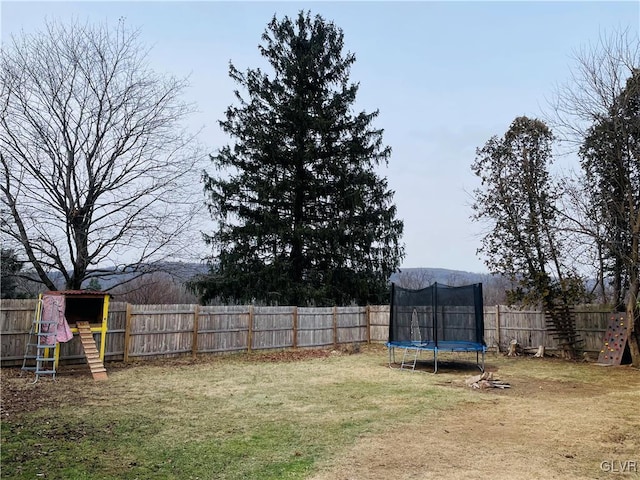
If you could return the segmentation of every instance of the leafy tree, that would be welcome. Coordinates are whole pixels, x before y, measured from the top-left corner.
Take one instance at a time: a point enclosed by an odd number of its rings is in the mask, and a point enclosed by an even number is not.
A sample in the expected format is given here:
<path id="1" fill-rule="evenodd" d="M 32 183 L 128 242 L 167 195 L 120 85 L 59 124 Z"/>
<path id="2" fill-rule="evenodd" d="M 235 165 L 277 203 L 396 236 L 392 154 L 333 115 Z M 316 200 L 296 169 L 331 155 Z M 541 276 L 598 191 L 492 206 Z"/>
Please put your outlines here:
<path id="1" fill-rule="evenodd" d="M 181 100 L 186 81 L 154 73 L 147 64 L 146 51 L 138 40 L 138 32 L 128 30 L 121 20 L 114 29 L 104 25 L 48 23 L 44 31 L 19 36 L 4 44 L 0 56 L 0 200 L 4 209 L 0 227 L 4 244 L 19 247 L 33 268 L 31 277 L 53 291 L 56 272 L 64 278 L 64 288 L 79 289 L 85 280 L 104 278 L 123 272 L 146 271 L 185 246 L 185 237 L 197 203 L 188 193 L 197 173 L 193 138 L 182 131 L 180 125 L 193 108 Z"/>
<path id="2" fill-rule="evenodd" d="M 5 299 L 14 298 L 18 298 L 18 286 L 16 282 L 16 275 L 23 269 L 23 264 L 19 260 L 14 250 L 2 248 L 0 257 L 1 259 L 0 271 L 1 277 L 1 298 Z"/>
<path id="3" fill-rule="evenodd" d="M 216 168 L 227 176 L 204 176 L 209 209 L 219 228 L 205 239 L 214 250 L 210 275 L 192 284 L 205 301 L 214 298 L 298 305 L 378 302 L 386 300 L 388 278 L 397 267 L 403 255 L 400 239 L 404 225 L 397 218 L 392 194 L 385 179 L 378 176 L 374 168 L 388 161 L 392 149 L 383 145 L 382 131 L 371 126 L 379 111 L 352 113 L 359 84 L 349 83 L 350 66 L 356 61 L 352 53 L 343 54 L 343 32 L 332 23 L 301 11 L 296 18 L 272 19 L 262 37 L 260 52 L 274 72 L 270 75 L 259 69 L 249 69 L 243 73 L 230 64 L 230 75 L 246 92 L 245 96 L 236 90 L 238 105 L 229 107 L 220 127 L 236 142 L 223 148 L 211 158 Z"/>
<path id="4" fill-rule="evenodd" d="M 640 313 L 637 307 L 640 285 L 640 69 L 635 69 L 611 107 L 608 114 L 592 125 L 588 131 L 580 152 L 588 190 L 593 204 L 599 211 L 606 233 L 603 244 L 607 262 L 605 266 L 614 282 L 616 310 L 628 312 L 629 318 L 635 321 L 630 333 L 632 355 L 635 363 L 640 364 Z"/>
<path id="5" fill-rule="evenodd" d="M 491 273 L 506 275 L 516 286 L 507 292 L 509 303 L 541 304 L 551 317 L 556 330 L 569 356 L 575 356 L 575 328 L 568 307 L 583 296 L 583 283 L 575 272 L 562 263 L 562 243 L 558 235 L 555 203 L 560 194 L 557 186 L 553 184 L 548 168 L 552 161 L 552 133 L 543 121 L 521 117 L 515 119 L 503 138 L 492 137 L 477 153 L 472 169 L 482 181 L 482 186 L 474 191 L 474 220 L 487 220 L 492 224 L 482 240 L 482 247 L 478 250 L 487 256 L 486 263 Z"/>

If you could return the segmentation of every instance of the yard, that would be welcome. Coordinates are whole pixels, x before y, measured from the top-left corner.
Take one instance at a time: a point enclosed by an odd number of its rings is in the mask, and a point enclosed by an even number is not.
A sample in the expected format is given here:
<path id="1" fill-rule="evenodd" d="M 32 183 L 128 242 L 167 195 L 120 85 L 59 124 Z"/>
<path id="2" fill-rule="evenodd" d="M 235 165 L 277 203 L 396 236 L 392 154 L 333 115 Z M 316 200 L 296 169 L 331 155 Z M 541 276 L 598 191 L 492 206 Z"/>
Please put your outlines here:
<path id="1" fill-rule="evenodd" d="M 128 366 L 108 364 L 109 380 L 95 383 L 84 369 L 62 370 L 56 382 L 46 379 L 33 386 L 19 369 L 2 369 L 2 478 L 91 479 L 337 479 L 524 478 L 529 479 L 640 478 L 640 372 L 630 367 L 607 367 L 550 359 L 510 358 L 488 354 L 487 368 L 513 387 L 509 389 L 474 390 L 465 385 L 464 379 L 478 372 L 468 364 L 442 364 L 440 374 L 403 372 L 387 368 L 386 348 L 371 345 L 356 354 L 314 350 L 149 362 Z"/>

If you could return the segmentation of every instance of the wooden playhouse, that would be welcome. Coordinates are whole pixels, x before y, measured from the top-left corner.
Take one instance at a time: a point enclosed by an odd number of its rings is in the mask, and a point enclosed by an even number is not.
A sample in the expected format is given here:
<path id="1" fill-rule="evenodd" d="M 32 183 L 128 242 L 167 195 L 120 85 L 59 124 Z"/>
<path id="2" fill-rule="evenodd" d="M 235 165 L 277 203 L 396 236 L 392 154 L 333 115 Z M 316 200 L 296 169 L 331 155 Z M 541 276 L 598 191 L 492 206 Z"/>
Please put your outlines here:
<path id="1" fill-rule="evenodd" d="M 109 294 L 102 292 L 83 290 L 68 290 L 64 291 L 48 291 L 41 295 L 32 331 L 38 339 L 35 344 L 35 349 L 36 367 L 24 369 L 34 369 L 36 375 L 47 373 L 55 374 L 59 366 L 61 342 L 65 342 L 78 336 L 83 353 L 94 379 L 98 380 L 107 379 L 107 374 L 104 366 L 109 300 Z M 61 329 L 68 333 L 67 337 L 61 340 L 58 333 Z M 42 367 L 48 357 L 53 363 L 52 367 Z M 55 322 L 51 321 L 56 312 L 51 314 L 51 310 L 60 312 L 59 317 Z M 95 333 L 99 334 L 99 344 L 94 337 Z M 54 351 L 52 358 L 49 351 L 52 347 Z M 46 333 L 51 331 L 55 328 L 56 333 Z M 50 326 L 55 323 L 55 327 Z"/>

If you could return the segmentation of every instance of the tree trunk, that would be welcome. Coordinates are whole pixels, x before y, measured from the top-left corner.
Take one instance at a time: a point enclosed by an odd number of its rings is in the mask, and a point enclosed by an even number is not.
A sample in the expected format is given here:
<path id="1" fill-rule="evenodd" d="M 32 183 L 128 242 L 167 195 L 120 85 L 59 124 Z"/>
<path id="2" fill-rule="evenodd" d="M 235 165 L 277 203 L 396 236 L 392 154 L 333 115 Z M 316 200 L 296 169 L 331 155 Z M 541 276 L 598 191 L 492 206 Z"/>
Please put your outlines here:
<path id="1" fill-rule="evenodd" d="M 638 301 L 639 285 L 640 281 L 637 276 L 631 281 L 626 312 L 627 316 L 628 343 L 632 359 L 632 365 L 640 369 L 640 309 L 638 306 Z"/>
<path id="2" fill-rule="evenodd" d="M 630 282 L 626 310 L 627 316 L 628 342 L 632 359 L 632 365 L 640 369 L 640 268 L 640 211 L 636 208 L 637 213 L 634 218 L 634 222 L 632 230 L 631 255 L 629 266 L 629 272 Z"/>

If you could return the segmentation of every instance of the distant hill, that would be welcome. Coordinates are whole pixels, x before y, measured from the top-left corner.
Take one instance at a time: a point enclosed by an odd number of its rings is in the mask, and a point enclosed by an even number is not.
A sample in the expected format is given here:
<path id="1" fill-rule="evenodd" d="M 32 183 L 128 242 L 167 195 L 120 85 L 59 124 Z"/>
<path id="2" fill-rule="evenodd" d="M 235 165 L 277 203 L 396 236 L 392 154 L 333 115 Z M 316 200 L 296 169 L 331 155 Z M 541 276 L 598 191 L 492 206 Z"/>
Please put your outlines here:
<path id="1" fill-rule="evenodd" d="M 490 281 L 493 275 L 482 273 L 477 273 L 465 271 L 440 268 L 403 268 L 391 275 L 390 280 L 395 283 L 404 285 L 410 288 L 420 288 L 425 287 L 435 282 L 453 286 L 457 286 Z"/>
<path id="2" fill-rule="evenodd" d="M 185 282 L 197 275 L 205 273 L 209 271 L 209 267 L 205 264 L 201 263 L 166 262 L 148 267 L 149 273 L 158 272 L 168 273 L 179 282 Z M 108 289 L 117 284 L 139 275 L 139 273 L 120 271 L 113 269 L 109 276 L 99 278 L 100 287 L 104 290 Z M 62 276 L 59 272 L 53 272 L 50 277 L 54 283 L 61 289 L 64 284 L 64 280 Z M 86 288 L 89 282 L 87 281 L 83 283 L 83 288 Z M 141 266 L 140 270 L 146 269 Z"/>
<path id="3" fill-rule="evenodd" d="M 439 268 L 428 268 L 403 268 L 391 275 L 390 281 L 411 288 L 423 288 L 435 282 L 453 286 L 465 285 L 473 283 L 488 282 L 492 279 L 491 275 L 458 270 Z M 159 270 L 169 273 L 178 281 L 185 282 L 197 275 L 207 273 L 209 269 L 208 265 L 201 263 L 192 263 L 172 262 L 160 265 Z M 107 278 L 100 278 L 100 284 L 103 289 L 107 289 L 137 274 L 122 272 L 118 272 Z M 54 274 L 53 279 L 56 284 L 63 285 L 63 280 L 60 274 Z M 157 265 L 154 270 L 159 269 Z"/>
<path id="4" fill-rule="evenodd" d="M 411 277 L 429 280 L 429 283 L 437 282 L 454 286 L 472 283 L 477 283 L 490 280 L 492 276 L 488 274 L 476 273 L 464 271 L 440 268 L 404 268 L 391 275 L 390 281 L 397 282 L 406 277 Z M 187 280 L 196 275 L 206 273 L 210 270 L 206 264 L 196 263 L 169 263 L 162 270 L 170 272 L 176 277 L 182 280 Z"/>

